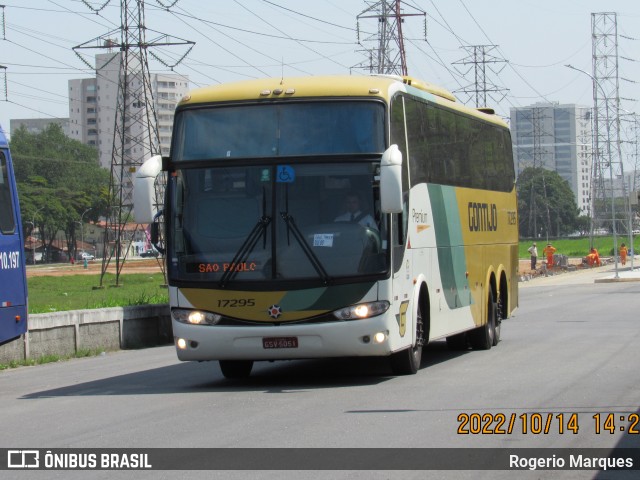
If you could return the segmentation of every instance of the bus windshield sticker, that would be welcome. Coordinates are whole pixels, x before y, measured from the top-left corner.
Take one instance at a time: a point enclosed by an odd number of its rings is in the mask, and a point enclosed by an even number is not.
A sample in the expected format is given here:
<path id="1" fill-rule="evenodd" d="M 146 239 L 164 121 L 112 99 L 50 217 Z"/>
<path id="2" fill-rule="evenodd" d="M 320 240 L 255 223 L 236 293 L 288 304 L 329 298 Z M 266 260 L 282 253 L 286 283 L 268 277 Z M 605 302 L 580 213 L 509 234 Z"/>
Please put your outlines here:
<path id="1" fill-rule="evenodd" d="M 293 183 L 295 180 L 295 171 L 291 166 L 287 165 L 279 165 L 277 168 L 276 183 Z"/>
<path id="2" fill-rule="evenodd" d="M 333 245 L 333 241 L 334 235 L 330 233 L 328 234 L 315 234 L 314 237 L 313 246 L 316 247 L 332 247 Z"/>
<path id="3" fill-rule="evenodd" d="M 247 261 L 238 263 L 226 262 L 205 262 L 199 263 L 195 262 L 186 264 L 186 273 L 216 273 L 220 272 L 223 273 L 228 271 L 243 272 L 251 272 L 256 271 L 261 266 L 256 262 Z"/>

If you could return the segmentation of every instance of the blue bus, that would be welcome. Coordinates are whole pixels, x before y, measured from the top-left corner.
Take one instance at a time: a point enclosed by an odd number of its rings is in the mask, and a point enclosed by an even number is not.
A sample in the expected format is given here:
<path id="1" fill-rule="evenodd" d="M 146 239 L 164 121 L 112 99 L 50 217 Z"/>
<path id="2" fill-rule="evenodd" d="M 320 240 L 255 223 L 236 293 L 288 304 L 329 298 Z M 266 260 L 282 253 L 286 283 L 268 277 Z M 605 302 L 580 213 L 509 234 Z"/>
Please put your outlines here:
<path id="1" fill-rule="evenodd" d="M 24 241 L 16 185 L 11 157 L 7 140 L 3 130 L 0 125 L 0 344 L 6 343 L 19 337 L 27 331 L 27 293 L 26 274 L 24 254 Z"/>

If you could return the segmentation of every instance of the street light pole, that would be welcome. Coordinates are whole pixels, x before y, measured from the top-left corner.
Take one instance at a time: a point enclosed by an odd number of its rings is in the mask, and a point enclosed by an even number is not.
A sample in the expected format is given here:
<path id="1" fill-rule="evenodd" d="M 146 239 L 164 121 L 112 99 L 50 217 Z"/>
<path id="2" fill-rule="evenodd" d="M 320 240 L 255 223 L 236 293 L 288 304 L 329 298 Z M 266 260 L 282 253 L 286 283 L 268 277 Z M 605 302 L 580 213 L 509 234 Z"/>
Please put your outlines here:
<path id="1" fill-rule="evenodd" d="M 636 194 L 635 189 L 635 179 L 636 173 L 634 169 L 634 181 L 632 186 L 630 178 L 628 188 L 623 189 L 623 194 L 626 194 L 627 199 L 626 203 L 628 210 L 628 222 L 629 250 L 631 254 L 630 257 L 630 270 L 634 271 L 634 258 L 635 256 L 634 239 L 632 205 L 631 197 Z M 631 112 L 623 108 L 620 108 L 625 114 L 633 117 L 636 125 L 638 121 L 638 116 L 635 112 Z M 622 178 L 624 186 L 624 174 Z"/>
<path id="2" fill-rule="evenodd" d="M 92 207 L 90 207 L 83 212 L 81 216 L 80 227 L 81 225 L 81 242 L 83 246 L 83 252 L 84 250 L 84 237 L 83 232 L 84 234 L 83 219 L 84 215 L 91 210 L 92 210 Z"/>
<path id="3" fill-rule="evenodd" d="M 607 123 L 607 147 L 609 158 L 609 168 L 611 187 L 612 228 L 613 232 L 614 253 L 613 254 L 615 265 L 615 279 L 619 278 L 618 263 L 617 252 L 618 254 L 615 208 L 615 201 L 613 179 L 613 169 L 612 162 L 611 141 L 609 121 Z M 605 98 L 607 96 L 602 87 L 597 81 L 595 77 L 586 71 L 579 69 L 567 63 L 565 67 L 575 70 L 584 74 L 591 78 L 593 86 L 594 96 L 594 101 L 596 97 L 596 87 L 599 88 Z M 607 119 L 609 119 L 609 107 L 607 102 L 606 105 L 606 109 Z M 592 211 L 592 217 L 595 212 L 595 207 Z M 599 155 L 598 149 L 596 149 L 596 155 Z M 595 206 L 595 199 L 593 199 L 594 205 Z"/>

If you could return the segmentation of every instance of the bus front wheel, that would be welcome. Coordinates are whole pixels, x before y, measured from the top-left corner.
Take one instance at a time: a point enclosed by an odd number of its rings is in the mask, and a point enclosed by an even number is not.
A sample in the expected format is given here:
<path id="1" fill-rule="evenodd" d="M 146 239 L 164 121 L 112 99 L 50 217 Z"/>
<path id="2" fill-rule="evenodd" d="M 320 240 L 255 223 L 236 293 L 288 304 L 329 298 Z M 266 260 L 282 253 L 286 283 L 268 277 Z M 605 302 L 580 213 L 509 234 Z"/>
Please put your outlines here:
<path id="1" fill-rule="evenodd" d="M 419 301 L 416 316 L 416 341 L 414 346 L 392 354 L 390 358 L 390 363 L 392 371 L 395 375 L 408 375 L 417 373 L 420 367 L 422 355 L 423 344 L 425 343 L 424 338 L 424 327 L 421 302 Z"/>
<path id="2" fill-rule="evenodd" d="M 225 378 L 230 379 L 238 379 L 245 378 L 249 377 L 253 366 L 253 361 L 249 360 L 219 360 L 220 368 Z"/>

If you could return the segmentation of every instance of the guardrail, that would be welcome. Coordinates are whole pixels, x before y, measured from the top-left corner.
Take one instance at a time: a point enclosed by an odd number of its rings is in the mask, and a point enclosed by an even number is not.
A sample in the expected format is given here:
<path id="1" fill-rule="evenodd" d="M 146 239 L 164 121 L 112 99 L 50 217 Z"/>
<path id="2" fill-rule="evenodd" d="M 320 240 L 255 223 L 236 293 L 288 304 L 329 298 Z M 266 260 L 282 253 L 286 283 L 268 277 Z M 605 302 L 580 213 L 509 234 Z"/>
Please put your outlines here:
<path id="1" fill-rule="evenodd" d="M 26 334 L 17 339 L 0 346 L 0 363 L 30 359 L 35 359 L 48 355 L 56 355 L 63 356 L 72 355 L 81 350 L 93 350 L 102 348 L 108 350 L 140 348 L 172 343 L 173 338 L 169 308 L 167 304 L 157 304 L 125 307 L 117 307 L 89 310 L 77 310 L 28 315 L 29 328 Z"/>

